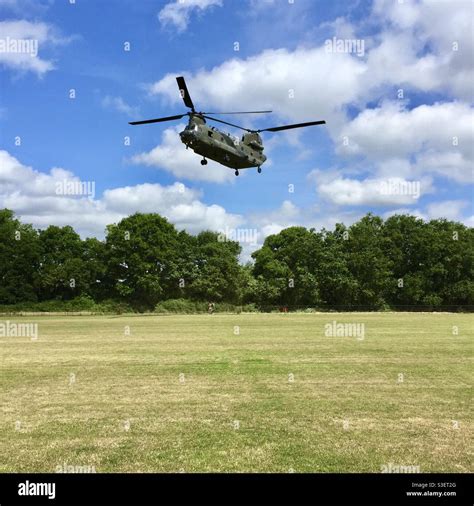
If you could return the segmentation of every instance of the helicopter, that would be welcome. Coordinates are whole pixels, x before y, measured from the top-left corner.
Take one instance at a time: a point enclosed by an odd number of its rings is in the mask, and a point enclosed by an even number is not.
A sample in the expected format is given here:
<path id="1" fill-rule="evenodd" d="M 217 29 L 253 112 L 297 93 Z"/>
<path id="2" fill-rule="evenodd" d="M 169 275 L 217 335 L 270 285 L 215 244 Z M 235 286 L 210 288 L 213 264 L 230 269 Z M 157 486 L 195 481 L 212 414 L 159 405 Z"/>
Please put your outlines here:
<path id="1" fill-rule="evenodd" d="M 263 154 L 264 148 L 262 140 L 259 134 L 263 132 L 276 132 L 315 125 L 326 124 L 324 120 L 268 128 L 256 130 L 249 129 L 211 116 L 214 115 L 241 114 L 254 114 L 271 113 L 272 111 L 209 112 L 197 112 L 191 99 L 184 77 L 180 76 L 176 79 L 184 105 L 192 111 L 181 114 L 159 118 L 129 122 L 130 125 L 137 125 L 163 122 L 181 119 L 185 116 L 189 117 L 188 123 L 184 130 L 179 133 L 182 142 L 186 145 L 186 149 L 190 148 L 197 154 L 202 156 L 201 165 L 206 165 L 209 158 L 225 166 L 235 170 L 235 175 L 239 176 L 239 169 L 257 168 L 258 173 L 261 173 L 261 166 L 268 158 Z M 234 127 L 246 132 L 240 140 L 207 124 L 206 119 Z"/>

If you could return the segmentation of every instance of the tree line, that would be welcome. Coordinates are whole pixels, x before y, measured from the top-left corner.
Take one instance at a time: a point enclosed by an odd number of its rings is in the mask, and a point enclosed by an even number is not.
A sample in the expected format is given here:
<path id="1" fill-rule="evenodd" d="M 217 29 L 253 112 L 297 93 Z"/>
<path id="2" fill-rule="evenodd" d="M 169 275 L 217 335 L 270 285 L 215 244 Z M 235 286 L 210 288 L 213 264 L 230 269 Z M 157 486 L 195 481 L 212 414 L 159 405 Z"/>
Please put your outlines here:
<path id="1" fill-rule="evenodd" d="M 107 227 L 105 239 L 81 238 L 71 226 L 51 226 L 41 231 L 21 222 L 10 209 L 0 210 L 0 305 L 13 305 L 51 301 L 82 301 L 123 303 L 136 310 L 149 310 L 167 301 L 213 302 L 239 305 L 250 304 L 259 309 L 282 307 L 294 308 L 349 309 L 472 309 L 474 302 L 474 230 L 462 224 L 444 219 L 426 221 L 410 215 L 395 215 L 385 220 L 369 213 L 351 226 L 337 224 L 333 230 L 290 227 L 266 238 L 261 248 L 252 253 L 253 263 L 239 264 L 240 244 L 208 230 L 195 235 L 178 230 L 161 215 L 137 213 Z"/>

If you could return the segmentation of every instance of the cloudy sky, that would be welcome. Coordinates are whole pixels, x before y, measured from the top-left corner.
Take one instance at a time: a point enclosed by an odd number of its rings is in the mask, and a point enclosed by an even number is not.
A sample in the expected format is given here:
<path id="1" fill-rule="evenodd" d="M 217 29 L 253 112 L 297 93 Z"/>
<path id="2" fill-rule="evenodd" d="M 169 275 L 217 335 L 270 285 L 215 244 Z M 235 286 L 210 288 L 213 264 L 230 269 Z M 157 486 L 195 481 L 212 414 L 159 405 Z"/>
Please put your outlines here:
<path id="1" fill-rule="evenodd" d="M 75 0 L 0 0 L 0 207 L 12 208 L 23 220 L 39 227 L 70 224 L 83 235 L 103 237 L 105 225 L 137 211 L 161 213 L 177 226 L 193 233 L 203 230 L 257 229 L 260 244 L 266 235 L 295 224 L 326 229 L 338 222 L 351 223 L 369 211 L 385 217 L 400 211 L 426 218 L 444 217 L 473 225 L 472 192 L 474 148 L 473 85 L 474 81 L 473 2 L 461 0 L 342 0 L 331 2 L 320 0 Z M 263 134 L 267 159 L 261 175 L 253 168 L 235 177 L 232 170 L 212 162 L 202 168 L 199 156 L 184 147 L 179 138 L 184 122 L 130 126 L 127 121 L 185 113 L 174 78 L 184 74 L 193 100 L 199 110 L 272 109 L 274 114 L 237 117 L 241 125 L 262 128 L 295 122 L 325 119 L 328 124 L 289 132 Z M 58 195 L 58 188 L 80 181 L 94 185 L 93 195 Z M 244 259 L 256 247 L 244 243 Z M 18 52 L 18 41 L 31 41 Z"/>

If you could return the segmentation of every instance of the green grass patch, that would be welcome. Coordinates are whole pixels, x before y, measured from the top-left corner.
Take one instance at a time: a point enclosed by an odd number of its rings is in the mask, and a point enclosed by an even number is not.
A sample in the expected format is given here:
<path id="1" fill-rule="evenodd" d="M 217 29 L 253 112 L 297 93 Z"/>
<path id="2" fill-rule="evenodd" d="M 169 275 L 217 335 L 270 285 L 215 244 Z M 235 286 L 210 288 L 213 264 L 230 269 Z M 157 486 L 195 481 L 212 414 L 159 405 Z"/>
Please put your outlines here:
<path id="1" fill-rule="evenodd" d="M 244 314 L 51 317 L 9 317 L 10 322 L 38 322 L 39 339 L 0 336 L 0 472 L 54 472 L 58 465 L 94 466 L 97 472 L 290 472 L 380 472 L 382 465 L 418 465 L 421 472 L 472 472 L 472 440 L 473 430 L 471 405 L 473 333 L 472 314 L 370 313 L 296 314 Z M 364 338 L 326 336 L 325 325 L 332 322 L 364 323 Z"/>

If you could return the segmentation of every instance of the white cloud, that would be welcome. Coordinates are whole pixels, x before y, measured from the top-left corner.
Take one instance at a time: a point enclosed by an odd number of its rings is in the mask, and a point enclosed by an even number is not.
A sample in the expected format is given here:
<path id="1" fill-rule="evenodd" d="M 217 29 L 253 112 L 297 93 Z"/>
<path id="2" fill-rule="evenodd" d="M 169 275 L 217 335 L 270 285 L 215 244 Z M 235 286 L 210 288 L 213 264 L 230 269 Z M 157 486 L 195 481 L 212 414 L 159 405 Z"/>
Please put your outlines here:
<path id="1" fill-rule="evenodd" d="M 392 161 L 391 166 L 395 168 L 394 160 L 403 160 L 401 169 L 404 173 L 412 167 L 418 175 L 426 173 L 436 173 L 460 182 L 472 182 L 472 169 L 474 160 L 472 146 L 474 142 L 474 110 L 468 105 L 460 102 L 438 103 L 431 105 L 422 105 L 410 110 L 405 109 L 402 103 L 386 102 L 381 107 L 365 110 L 342 128 L 340 136 L 348 138 L 348 145 L 344 146 L 342 142 L 338 142 L 338 152 L 342 154 L 362 155 L 373 161 L 383 164 Z M 415 163 L 410 168 L 409 157 L 415 157 Z M 399 172 L 393 176 L 400 176 Z"/>
<path id="2" fill-rule="evenodd" d="M 429 91 L 439 88 L 442 83 L 442 75 L 438 72 L 440 61 L 434 54 L 427 54 L 423 56 L 417 56 L 418 50 L 417 46 L 422 44 L 418 39 L 414 39 L 410 33 L 394 33 L 388 32 L 383 34 L 379 45 L 368 52 L 367 65 L 367 72 L 364 77 L 367 91 L 366 99 L 374 89 L 386 85 L 396 85 L 400 88 L 410 87 L 425 91 Z"/>
<path id="3" fill-rule="evenodd" d="M 185 126 L 183 123 L 176 126 L 168 128 L 162 133 L 162 142 L 150 151 L 138 154 L 132 157 L 131 162 L 138 164 L 143 164 L 149 166 L 157 167 L 167 171 L 179 178 L 185 178 L 189 180 L 197 180 L 221 183 L 235 180 L 234 171 L 209 159 L 208 164 L 203 167 L 200 163 L 200 156 L 195 153 L 190 149 L 186 149 L 185 145 L 180 141 L 179 132 L 183 130 Z"/>
<path id="4" fill-rule="evenodd" d="M 441 218 L 445 218 L 449 220 L 458 221 L 463 221 L 462 215 L 462 211 L 469 206 L 469 202 L 462 200 L 447 200 L 445 201 L 433 202 L 426 207 L 426 213 L 428 217 L 432 219 Z M 472 209 L 472 203 L 471 205 L 471 211 Z"/>
<path id="5" fill-rule="evenodd" d="M 184 229 L 191 233 L 195 233 L 206 228 L 216 231 L 220 231 L 227 228 L 235 228 L 242 224 L 244 220 L 242 216 L 227 213 L 223 207 L 215 204 L 208 206 L 199 201 L 194 201 L 189 205 L 181 204 L 176 205 L 164 212 L 167 217 L 181 229 Z"/>
<path id="6" fill-rule="evenodd" d="M 459 140 L 459 150 L 467 154 L 471 151 L 470 146 L 474 137 L 473 127 L 473 109 L 466 104 L 454 102 L 448 103 L 437 103 L 433 105 L 422 105 L 410 110 L 406 109 L 403 103 L 393 102 L 385 102 L 381 107 L 364 110 L 343 128 L 341 135 L 348 137 L 349 143 L 345 149 L 341 143 L 339 151 L 354 154 L 364 153 L 373 158 L 392 158 L 397 156 L 404 157 L 410 153 L 420 151 L 424 146 L 444 150 L 449 150 L 453 148 L 453 137 L 457 136 Z"/>
<path id="7" fill-rule="evenodd" d="M 359 77 L 364 71 L 364 63 L 355 57 L 342 53 L 328 53 L 323 46 L 318 48 L 299 48 L 294 51 L 283 49 L 271 49 L 245 59 L 234 58 L 225 62 L 209 71 L 203 70 L 193 75 L 186 75 L 188 88 L 195 104 L 202 111 L 210 107 L 225 110 L 245 109 L 254 110 L 269 108 L 282 117 L 295 120 L 325 119 L 332 122 L 343 121 L 341 112 L 343 105 L 354 101 L 360 92 Z M 172 103 L 180 104 L 181 100 L 176 86 L 175 73 L 171 73 L 150 86 L 149 90 L 152 95 L 163 95 Z M 268 115 L 269 126 L 274 126 L 275 119 Z"/>
<path id="8" fill-rule="evenodd" d="M 454 152 L 438 152 L 433 149 L 419 155 L 414 169 L 419 173 L 424 172 L 430 172 L 439 174 L 460 183 L 474 183 L 474 162 L 472 154 L 467 153 L 465 157 L 460 151 Z"/>
<path id="9" fill-rule="evenodd" d="M 318 191 L 321 196 L 335 204 L 340 205 L 374 205 L 378 206 L 409 205 L 416 204 L 418 200 L 422 195 L 433 191 L 432 183 L 431 179 L 427 178 L 422 181 L 416 180 L 407 180 L 399 177 L 385 178 L 370 178 L 362 180 L 339 177 L 329 182 L 321 183 L 318 187 Z"/>
<path id="10" fill-rule="evenodd" d="M 55 46 L 66 43 L 71 39 L 63 38 L 59 36 L 56 29 L 51 25 L 41 22 L 32 22 L 24 20 L 0 21 L 0 40 L 4 50 L 0 51 L 0 65 L 19 71 L 31 71 L 41 76 L 47 72 L 55 68 L 54 61 L 41 58 L 40 54 L 43 48 L 48 45 Z M 21 53 L 17 51 L 21 43 L 24 47 Z M 20 41 L 27 41 L 26 43 Z"/>
<path id="11" fill-rule="evenodd" d="M 396 214 L 403 214 L 415 216 L 426 221 L 442 218 L 463 223 L 467 226 L 470 227 L 474 226 L 474 215 L 464 215 L 463 211 L 469 208 L 472 212 L 472 204 L 465 200 L 447 200 L 443 201 L 433 202 L 426 206 L 424 210 L 408 208 L 402 208 L 391 210 L 383 214 L 383 218 L 386 219 Z"/>
<path id="12" fill-rule="evenodd" d="M 262 232 L 262 237 L 265 238 L 266 236 L 278 232 L 273 232 L 273 230 L 277 230 L 277 231 L 290 226 L 296 225 L 301 217 L 301 210 L 289 200 L 286 200 L 282 202 L 281 206 L 273 211 L 262 213 L 256 213 L 249 216 L 249 221 L 258 225 Z"/>
<path id="13" fill-rule="evenodd" d="M 158 15 L 158 18 L 162 26 L 172 25 L 176 28 L 178 32 L 183 32 L 188 26 L 191 14 L 194 11 L 201 11 L 201 12 L 210 7 L 217 6 L 222 6 L 222 0 L 176 0 L 165 5 Z"/>
<path id="14" fill-rule="evenodd" d="M 382 22 L 383 31 L 380 37 L 381 43 L 369 56 L 368 62 L 370 71 L 367 75 L 368 82 L 373 79 L 417 87 L 425 91 L 446 91 L 456 98 L 471 101 L 473 97 L 474 68 L 472 64 L 474 57 L 474 42 L 472 35 L 473 6 L 471 0 L 443 1 L 424 0 L 416 2 L 400 2 L 389 0 L 375 0 L 373 10 L 373 20 L 377 23 Z"/>
<path id="15" fill-rule="evenodd" d="M 123 113 L 130 117 L 138 115 L 138 108 L 131 106 L 124 101 L 122 97 L 115 97 L 107 95 L 102 99 L 101 103 L 103 107 Z"/>
<path id="16" fill-rule="evenodd" d="M 19 191 L 23 194 L 31 196 L 55 196 L 55 182 L 65 179 L 70 179 L 76 181 L 80 180 L 69 171 L 58 168 L 52 168 L 49 174 L 43 173 L 36 171 L 30 167 L 23 165 L 19 161 L 6 151 L 0 149 L 0 190 L 3 195 L 7 194 L 12 194 Z"/>
<path id="17" fill-rule="evenodd" d="M 47 173 L 40 172 L 24 165 L 6 151 L 0 151 L 0 208 L 8 208 L 13 210 L 25 221 L 41 228 L 51 225 L 72 225 L 82 236 L 91 235 L 102 237 L 106 226 L 136 212 L 158 213 L 166 217 L 180 229 L 193 233 L 206 229 L 218 231 L 226 227 L 238 227 L 244 219 L 239 215 L 228 213 L 221 205 L 207 205 L 200 200 L 201 195 L 199 191 L 189 188 L 178 182 L 168 186 L 157 184 L 144 184 L 106 190 L 101 198 L 90 198 L 83 196 L 58 195 L 56 191 L 58 183 L 66 181 L 80 182 L 79 178 L 69 171 L 56 168 Z"/>
<path id="18" fill-rule="evenodd" d="M 414 88 L 424 91 L 447 91 L 457 98 L 470 101 L 473 96 L 474 69 L 472 63 L 474 56 L 474 46 L 471 34 L 472 6 L 471 1 L 401 3 L 391 0 L 376 1 L 370 19 L 379 30 L 374 35 L 362 36 L 366 49 L 366 58 L 360 58 L 353 54 L 326 52 L 324 45 L 315 48 L 301 47 L 291 51 L 284 49 L 271 49 L 245 59 L 233 58 L 209 70 L 202 70 L 187 76 L 191 93 L 202 110 L 208 107 L 227 108 L 241 106 L 255 108 L 271 106 L 282 117 L 298 120 L 310 116 L 328 119 L 328 128 L 334 129 L 342 120 L 338 113 L 348 104 L 363 105 L 374 98 L 374 92 L 382 92 L 388 87 Z M 180 100 L 173 73 L 150 86 L 151 93 L 166 95 L 174 104 Z M 360 38 L 359 27 L 339 17 L 332 23 L 322 23 L 321 28 L 329 26 L 337 37 Z M 294 90 L 294 98 L 289 98 L 289 90 Z"/>

